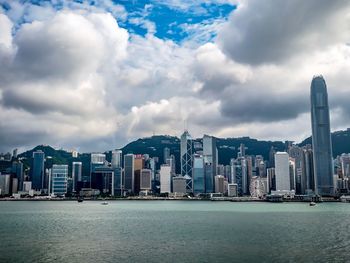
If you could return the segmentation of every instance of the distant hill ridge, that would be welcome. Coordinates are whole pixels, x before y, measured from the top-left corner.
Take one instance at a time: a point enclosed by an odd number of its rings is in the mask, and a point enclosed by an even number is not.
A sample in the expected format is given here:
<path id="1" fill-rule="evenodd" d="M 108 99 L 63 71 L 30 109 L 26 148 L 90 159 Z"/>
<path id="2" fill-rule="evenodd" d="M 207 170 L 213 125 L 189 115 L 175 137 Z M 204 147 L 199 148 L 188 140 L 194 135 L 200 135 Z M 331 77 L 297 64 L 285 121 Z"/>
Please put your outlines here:
<path id="1" fill-rule="evenodd" d="M 225 165 L 229 164 L 231 158 L 236 158 L 241 142 L 246 146 L 246 155 L 261 155 L 268 161 L 269 152 L 272 145 L 278 151 L 282 151 L 286 150 L 286 143 L 281 141 L 267 141 L 259 140 L 248 137 L 241 137 L 239 138 L 217 138 L 217 145 L 219 157 L 219 163 Z M 128 153 L 141 154 L 149 154 L 150 157 L 159 157 L 160 165 L 163 161 L 163 151 L 165 147 L 169 148 L 171 154 L 175 155 L 178 172 L 180 169 L 180 140 L 178 137 L 166 135 L 155 135 L 150 137 L 141 138 L 129 143 L 121 149 L 123 151 L 123 155 Z M 72 161 L 81 161 L 83 164 L 83 173 L 89 173 L 90 153 L 80 153 L 78 158 L 73 158 L 71 152 L 66 151 L 61 149 L 57 150 L 47 145 L 40 145 L 33 148 L 33 149 L 20 154 L 19 157 L 25 157 L 24 163 L 29 166 L 33 151 L 41 150 L 46 154 L 44 155 L 53 157 L 46 161 L 56 164 L 67 164 L 71 167 Z M 332 133 L 333 156 L 335 157 L 343 153 L 350 153 L 350 129 L 342 131 L 337 131 Z M 307 138 L 298 145 L 303 146 L 307 144 L 311 144 L 311 137 Z M 110 151 L 106 151 L 106 157 L 109 162 L 111 158 Z M 196 142 L 201 142 L 202 138 L 198 138 L 193 140 Z"/>

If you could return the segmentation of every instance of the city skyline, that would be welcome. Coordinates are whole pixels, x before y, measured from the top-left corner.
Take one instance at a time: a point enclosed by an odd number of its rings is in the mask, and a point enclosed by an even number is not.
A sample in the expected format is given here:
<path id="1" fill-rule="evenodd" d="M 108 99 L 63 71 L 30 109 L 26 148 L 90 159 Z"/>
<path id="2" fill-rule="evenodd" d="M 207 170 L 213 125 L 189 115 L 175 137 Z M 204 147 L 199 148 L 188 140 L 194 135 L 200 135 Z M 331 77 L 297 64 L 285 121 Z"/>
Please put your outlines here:
<path id="1" fill-rule="evenodd" d="M 350 113 L 347 99 L 347 90 L 350 47 L 348 43 L 349 29 L 345 27 L 350 4 L 344 1 L 289 1 L 288 5 L 272 1 L 163 1 L 106 1 L 94 4 L 90 1 L 28 1 L 24 2 L 1 0 L 0 5 L 0 111 L 0 153 L 22 146 L 26 149 L 42 143 L 85 152 L 106 150 L 110 144 L 116 149 L 135 139 L 153 134 L 181 135 L 185 120 L 193 138 L 208 134 L 218 137 L 236 137 L 247 136 L 259 139 L 300 141 L 311 134 L 308 95 L 310 78 L 314 75 L 321 74 L 327 79 L 331 117 L 331 130 L 342 130 L 348 127 Z"/>

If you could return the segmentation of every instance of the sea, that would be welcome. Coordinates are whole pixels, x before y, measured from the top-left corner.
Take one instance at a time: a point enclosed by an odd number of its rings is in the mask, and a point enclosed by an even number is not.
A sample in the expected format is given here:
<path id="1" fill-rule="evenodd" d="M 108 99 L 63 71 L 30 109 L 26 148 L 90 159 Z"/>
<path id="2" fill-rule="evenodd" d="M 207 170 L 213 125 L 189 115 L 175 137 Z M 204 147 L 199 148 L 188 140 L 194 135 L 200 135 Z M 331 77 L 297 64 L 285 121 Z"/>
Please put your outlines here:
<path id="1" fill-rule="evenodd" d="M 313 207 L 306 203 L 229 202 L 193 201 L 149 201 L 115 200 L 108 201 L 108 205 L 102 205 L 100 201 L 85 201 L 81 203 L 74 201 L 0 201 L 0 262 L 36 262 L 200 262 L 350 262 L 350 203 L 320 203 Z"/>

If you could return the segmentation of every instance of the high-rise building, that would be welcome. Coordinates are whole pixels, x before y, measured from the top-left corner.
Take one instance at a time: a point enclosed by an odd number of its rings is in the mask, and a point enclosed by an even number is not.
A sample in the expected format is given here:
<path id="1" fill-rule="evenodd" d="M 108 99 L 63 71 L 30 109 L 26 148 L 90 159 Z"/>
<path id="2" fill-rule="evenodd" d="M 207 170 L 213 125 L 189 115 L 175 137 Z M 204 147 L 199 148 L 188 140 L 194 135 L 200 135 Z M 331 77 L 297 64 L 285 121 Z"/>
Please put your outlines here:
<path id="1" fill-rule="evenodd" d="M 193 181 L 193 193 L 196 194 L 205 193 L 205 180 L 204 165 L 204 161 L 203 156 L 196 154 L 195 156 L 194 154 L 193 169 L 192 171 L 193 175 L 192 174 Z"/>
<path id="2" fill-rule="evenodd" d="M 168 159 L 170 158 L 170 149 L 167 147 L 165 147 L 163 151 L 163 163 L 166 164 Z"/>
<path id="3" fill-rule="evenodd" d="M 317 76 L 313 78 L 311 85 L 311 114 L 312 136 L 314 171 L 316 182 L 316 193 L 320 195 L 334 195 L 333 167 L 332 158 L 332 149 L 330 129 L 330 123 L 327 88 L 323 76 Z"/>
<path id="4" fill-rule="evenodd" d="M 161 165 L 160 174 L 160 193 L 171 193 L 171 167 L 168 165 Z"/>
<path id="5" fill-rule="evenodd" d="M 23 187 L 24 176 L 23 169 L 23 163 L 22 163 L 18 161 L 14 161 L 12 164 L 12 173 L 18 180 L 18 190 L 22 191 Z"/>
<path id="6" fill-rule="evenodd" d="M 150 169 L 141 169 L 140 176 L 140 190 L 143 191 L 148 191 L 152 190 L 152 173 Z"/>
<path id="7" fill-rule="evenodd" d="M 218 159 L 217 151 L 216 138 L 211 136 L 205 135 L 203 137 L 203 156 L 208 160 L 206 161 L 212 163 L 213 174 L 213 178 L 216 175 Z"/>
<path id="8" fill-rule="evenodd" d="M 276 191 L 281 190 L 279 191 L 287 190 L 287 191 L 291 190 L 290 179 L 290 177 L 289 156 L 287 152 L 277 152 L 275 155 L 275 169 Z"/>
<path id="9" fill-rule="evenodd" d="M 298 146 L 294 145 L 292 145 L 288 150 L 289 156 L 294 159 L 295 165 L 295 188 L 296 194 L 305 194 L 306 188 L 305 162 L 304 153 L 304 152 L 302 148 Z"/>
<path id="10" fill-rule="evenodd" d="M 315 190 L 315 181 L 314 177 L 313 160 L 313 153 L 311 145 L 308 145 L 303 149 L 304 153 L 305 172 L 306 182 L 306 191 L 309 192 L 314 192 Z"/>
<path id="11" fill-rule="evenodd" d="M 276 190 L 275 173 L 275 168 L 268 168 L 267 171 L 267 177 L 268 189 L 271 190 Z"/>
<path id="12" fill-rule="evenodd" d="M 91 156 L 90 169 L 90 173 L 89 178 L 87 175 L 83 175 L 82 177 L 83 183 L 83 187 L 91 187 L 92 177 L 92 173 L 94 173 L 96 168 L 99 167 L 101 167 L 105 165 L 106 157 L 106 155 L 101 153 L 92 153 Z"/>
<path id="13" fill-rule="evenodd" d="M 0 196 L 3 195 L 9 195 L 11 192 L 11 175 L 9 174 L 1 174 L 0 172 Z"/>
<path id="14" fill-rule="evenodd" d="M 111 165 L 114 169 L 115 168 L 121 167 L 122 163 L 122 151 L 120 150 L 114 150 L 115 151 L 112 151 Z"/>
<path id="15" fill-rule="evenodd" d="M 340 161 L 341 169 L 343 177 L 350 177 L 350 156 L 349 152 L 348 154 L 343 153 L 340 157 Z"/>
<path id="16" fill-rule="evenodd" d="M 125 155 L 124 156 L 124 190 L 128 192 L 134 192 L 134 155 L 132 154 L 127 154 Z"/>
<path id="17" fill-rule="evenodd" d="M 185 194 L 186 192 L 186 179 L 184 177 L 180 176 L 175 176 L 177 177 L 173 177 L 173 193 L 180 193 Z"/>
<path id="18" fill-rule="evenodd" d="M 213 164 L 209 159 L 208 161 L 207 156 L 203 156 L 204 162 L 204 169 L 205 187 L 205 193 L 213 193 L 214 191 L 214 175 Z"/>
<path id="19" fill-rule="evenodd" d="M 80 190 L 79 188 L 78 190 L 78 182 L 82 182 L 82 162 L 73 162 L 72 165 L 72 182 L 73 184 L 72 188 L 73 192 L 76 192 Z"/>
<path id="20" fill-rule="evenodd" d="M 51 170 L 52 194 L 57 195 L 64 195 L 67 193 L 67 189 L 68 169 L 68 165 L 53 165 Z"/>
<path id="21" fill-rule="evenodd" d="M 216 175 L 215 178 L 215 193 L 220 193 L 224 194 L 225 192 L 225 180 L 224 176 L 220 175 Z"/>
<path id="22" fill-rule="evenodd" d="M 193 188 L 192 187 L 192 175 L 193 157 L 192 153 L 193 155 L 192 139 L 188 131 L 186 129 L 183 134 L 181 136 L 180 154 L 181 160 L 181 175 L 185 177 L 187 182 L 186 186 L 187 192 L 192 192 Z"/>
<path id="23" fill-rule="evenodd" d="M 138 154 L 134 156 L 134 188 L 133 192 L 136 194 L 138 194 L 140 190 L 140 180 L 141 170 L 144 168 L 145 164 L 145 160 L 143 155 L 139 154 Z"/>
<path id="24" fill-rule="evenodd" d="M 122 196 L 123 192 L 122 193 L 123 189 L 122 172 L 122 168 L 120 167 L 111 168 L 114 170 L 114 195 L 121 196 Z"/>
<path id="25" fill-rule="evenodd" d="M 38 151 L 33 152 L 33 160 L 31 176 L 32 184 L 32 188 L 36 190 L 40 190 L 43 189 L 44 177 L 44 171 L 45 153 L 40 150 Z"/>

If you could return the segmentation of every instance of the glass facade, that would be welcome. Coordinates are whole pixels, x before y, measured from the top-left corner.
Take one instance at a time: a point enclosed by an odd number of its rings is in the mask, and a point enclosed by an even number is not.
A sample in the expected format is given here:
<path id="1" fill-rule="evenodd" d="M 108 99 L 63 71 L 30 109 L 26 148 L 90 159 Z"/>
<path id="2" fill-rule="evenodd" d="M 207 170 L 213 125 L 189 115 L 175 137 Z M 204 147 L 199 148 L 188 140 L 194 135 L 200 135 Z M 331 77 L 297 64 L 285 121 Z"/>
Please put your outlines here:
<path id="1" fill-rule="evenodd" d="M 40 151 L 35 151 L 37 152 L 33 152 L 33 157 L 32 174 L 31 172 L 32 178 L 31 176 L 32 184 L 32 188 L 37 190 L 41 190 L 43 188 L 44 172 L 44 164 L 45 156 L 44 152 Z"/>
<path id="2" fill-rule="evenodd" d="M 194 156 L 193 175 L 193 192 L 194 194 L 205 193 L 205 186 L 204 161 L 202 156 Z"/>
<path id="3" fill-rule="evenodd" d="M 68 169 L 68 165 L 53 165 L 52 168 L 51 172 L 52 174 L 51 178 L 52 184 L 52 193 L 55 195 L 64 195 L 67 193 L 67 189 Z"/>
<path id="4" fill-rule="evenodd" d="M 332 150 L 330 128 L 330 123 L 327 88 L 325 81 L 321 75 L 313 78 L 311 85 L 311 113 L 312 135 L 313 154 L 314 172 L 316 185 L 315 192 L 321 195 L 333 195 L 334 193 L 333 173 Z"/>

